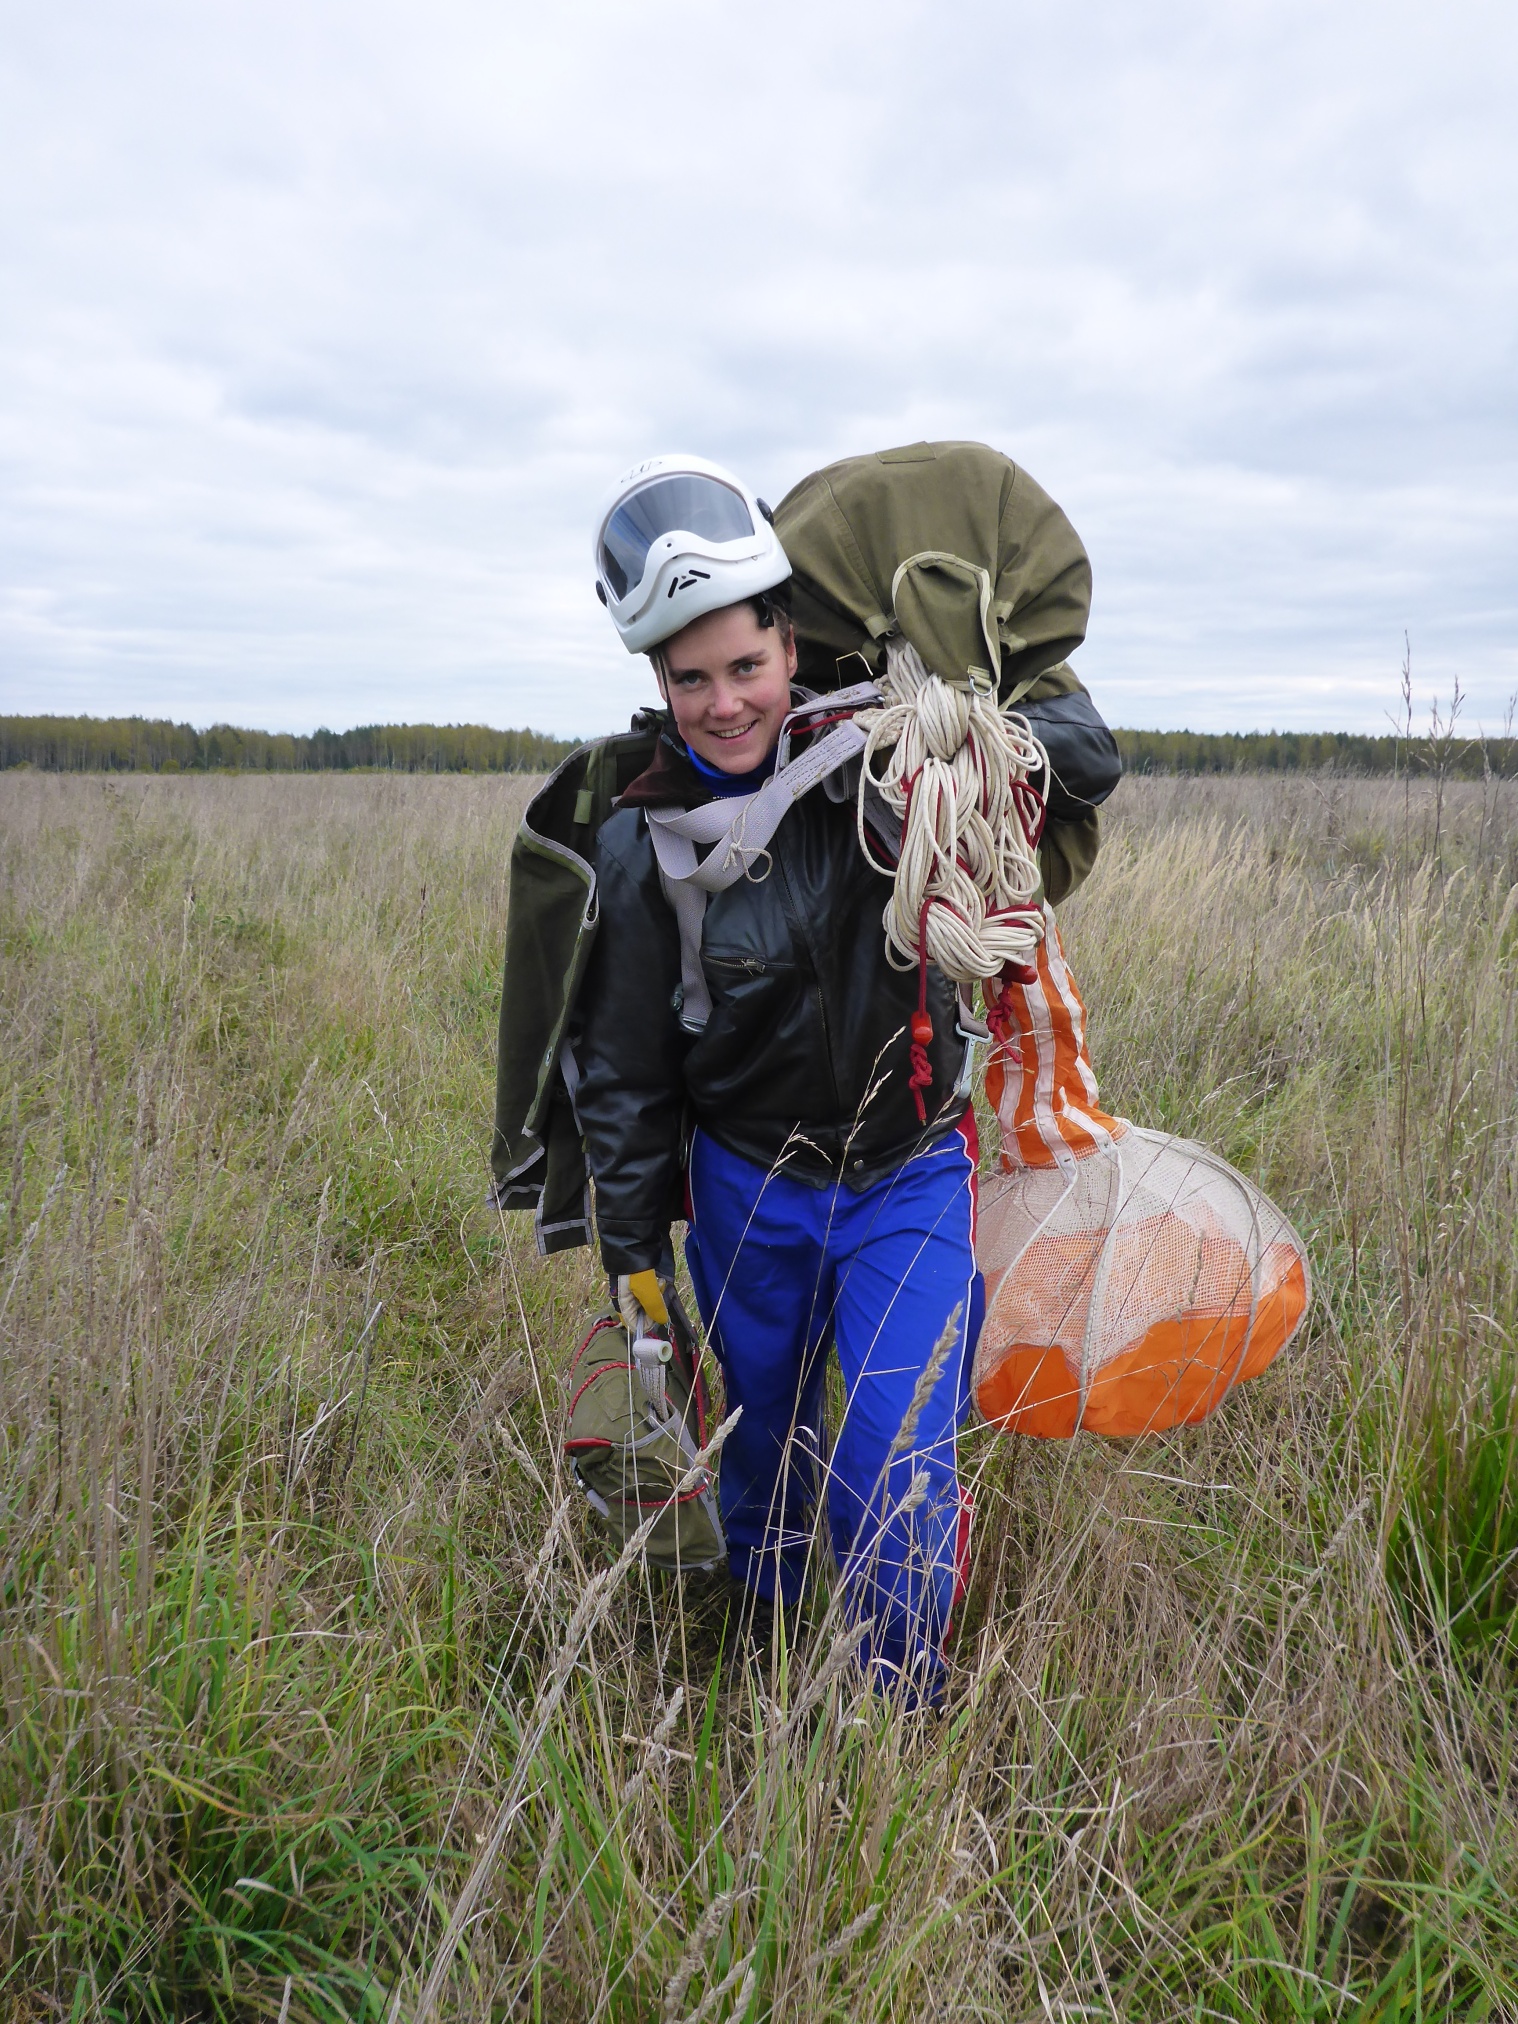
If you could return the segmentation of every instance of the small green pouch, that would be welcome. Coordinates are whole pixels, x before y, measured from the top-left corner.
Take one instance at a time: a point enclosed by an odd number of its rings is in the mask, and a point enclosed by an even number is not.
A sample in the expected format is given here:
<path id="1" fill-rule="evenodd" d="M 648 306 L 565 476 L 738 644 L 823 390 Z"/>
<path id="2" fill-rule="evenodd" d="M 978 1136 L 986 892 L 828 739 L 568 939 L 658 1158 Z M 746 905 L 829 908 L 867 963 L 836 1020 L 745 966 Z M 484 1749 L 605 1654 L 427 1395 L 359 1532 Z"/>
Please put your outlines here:
<path id="1" fill-rule="evenodd" d="M 570 1366 L 571 1398 L 563 1450 L 614 1552 L 656 1511 L 659 1515 L 643 1550 L 649 1565 L 674 1572 L 709 1571 L 724 1562 L 727 1552 L 711 1474 L 704 1469 L 691 1487 L 678 1489 L 708 1438 L 708 1402 L 697 1349 L 674 1303 L 666 1357 L 657 1367 L 638 1363 L 621 1319 L 608 1315 L 595 1323 Z"/>

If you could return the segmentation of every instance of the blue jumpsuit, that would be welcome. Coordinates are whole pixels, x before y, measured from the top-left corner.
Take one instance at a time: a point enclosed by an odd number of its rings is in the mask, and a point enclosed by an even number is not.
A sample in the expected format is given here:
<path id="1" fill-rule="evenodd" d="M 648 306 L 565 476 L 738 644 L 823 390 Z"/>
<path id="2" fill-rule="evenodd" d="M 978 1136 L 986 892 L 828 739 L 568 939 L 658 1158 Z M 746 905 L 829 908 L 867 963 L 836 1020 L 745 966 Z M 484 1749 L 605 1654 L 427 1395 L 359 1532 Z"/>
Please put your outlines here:
<path id="1" fill-rule="evenodd" d="M 979 1330 L 982 1287 L 973 1259 L 977 1165 L 972 1114 L 862 1194 L 841 1185 L 820 1189 L 752 1165 L 698 1130 L 691 1147 L 686 1255 L 709 1339 L 723 1366 L 728 1404 L 744 1410 L 721 1455 L 720 1501 L 734 1573 L 763 1595 L 795 1601 L 806 1579 L 818 1498 L 825 1490 L 828 1538 L 853 1608 L 869 1626 L 860 1656 L 880 1685 L 932 1702 L 941 1690 L 944 1645 L 964 1576 L 969 1516 L 957 1483 L 954 1437 L 968 1398 L 968 1352 Z M 828 1341 L 836 1346 L 847 1399 L 830 1444 L 822 1410 Z M 952 1317 L 954 1329 L 931 1387 L 924 1370 Z M 915 1430 L 906 1425 L 922 1380 Z"/>

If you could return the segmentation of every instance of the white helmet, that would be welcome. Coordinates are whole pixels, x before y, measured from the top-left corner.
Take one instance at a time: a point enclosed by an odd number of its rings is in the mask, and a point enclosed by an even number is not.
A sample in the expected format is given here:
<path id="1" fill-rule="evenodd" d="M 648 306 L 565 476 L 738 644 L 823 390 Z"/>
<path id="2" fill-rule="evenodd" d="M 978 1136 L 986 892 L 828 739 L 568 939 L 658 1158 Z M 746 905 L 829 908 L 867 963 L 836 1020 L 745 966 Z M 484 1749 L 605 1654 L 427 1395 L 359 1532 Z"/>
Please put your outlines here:
<path id="1" fill-rule="evenodd" d="M 726 469 L 696 456 L 664 455 L 641 462 L 617 481 L 597 518 L 594 548 L 597 592 L 631 653 L 647 652 L 697 618 L 773 588 L 791 575 L 790 564 L 772 527 L 770 509 Z"/>

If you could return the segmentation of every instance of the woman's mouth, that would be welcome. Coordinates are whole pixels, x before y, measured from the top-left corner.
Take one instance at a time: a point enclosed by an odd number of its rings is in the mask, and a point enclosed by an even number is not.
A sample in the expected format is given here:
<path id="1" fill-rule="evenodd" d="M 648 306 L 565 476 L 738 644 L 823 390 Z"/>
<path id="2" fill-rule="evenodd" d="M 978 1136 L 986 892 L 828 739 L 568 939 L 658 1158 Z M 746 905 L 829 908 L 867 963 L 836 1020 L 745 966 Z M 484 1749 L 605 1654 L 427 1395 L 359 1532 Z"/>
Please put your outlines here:
<path id="1" fill-rule="evenodd" d="M 731 730 L 714 730 L 708 734 L 722 741 L 735 740 L 746 736 L 756 727 L 758 720 L 754 719 L 747 725 Z"/>

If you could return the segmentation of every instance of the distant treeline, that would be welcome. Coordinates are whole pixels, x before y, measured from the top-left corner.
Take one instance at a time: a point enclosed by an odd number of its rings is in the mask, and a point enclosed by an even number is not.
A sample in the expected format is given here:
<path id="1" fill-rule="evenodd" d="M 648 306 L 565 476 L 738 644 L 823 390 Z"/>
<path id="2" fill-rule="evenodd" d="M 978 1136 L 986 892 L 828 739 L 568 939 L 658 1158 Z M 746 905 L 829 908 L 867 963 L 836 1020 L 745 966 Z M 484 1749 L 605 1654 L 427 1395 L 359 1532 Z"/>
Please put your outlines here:
<path id="1" fill-rule="evenodd" d="M 216 725 L 205 731 L 158 720 L 0 716 L 0 769 L 28 764 L 48 771 L 269 772 L 377 769 L 411 772 L 550 772 L 576 743 L 530 730 L 499 730 L 477 725 L 377 725 L 300 735 Z M 1343 774 L 1380 775 L 1424 771 L 1436 755 L 1453 777 L 1480 777 L 1485 764 L 1502 777 L 1518 772 L 1518 738 L 1452 739 L 1437 756 L 1424 738 L 1305 732 L 1215 734 L 1119 730 L 1114 732 L 1128 772 L 1186 774 L 1271 771 L 1330 771 Z"/>
<path id="2" fill-rule="evenodd" d="M 381 769 L 411 772 L 548 772 L 576 743 L 530 730 L 499 730 L 477 725 L 411 725 L 365 726 L 341 732 L 319 729 L 308 736 L 216 725 L 202 732 L 187 724 L 132 718 L 0 716 L 0 769 L 27 764 L 49 771 L 147 771 L 164 773 L 230 770 L 269 772 Z"/>
<path id="3" fill-rule="evenodd" d="M 1352 733 L 1270 732 L 1223 734 L 1119 730 L 1114 731 L 1126 771 L 1136 773 L 1203 774 L 1209 773 L 1326 771 L 1354 775 L 1385 775 L 1426 772 L 1436 763 L 1451 777 L 1481 778 L 1486 767 L 1503 778 L 1514 772 L 1518 756 L 1518 739 L 1498 737 L 1483 741 L 1459 735 L 1442 742 L 1437 751 L 1426 737 L 1370 736 Z"/>

